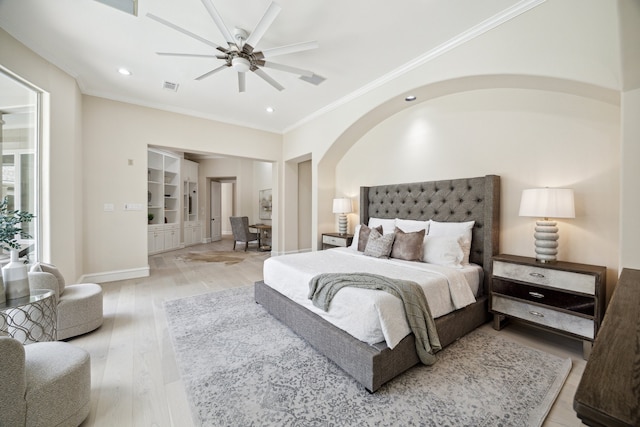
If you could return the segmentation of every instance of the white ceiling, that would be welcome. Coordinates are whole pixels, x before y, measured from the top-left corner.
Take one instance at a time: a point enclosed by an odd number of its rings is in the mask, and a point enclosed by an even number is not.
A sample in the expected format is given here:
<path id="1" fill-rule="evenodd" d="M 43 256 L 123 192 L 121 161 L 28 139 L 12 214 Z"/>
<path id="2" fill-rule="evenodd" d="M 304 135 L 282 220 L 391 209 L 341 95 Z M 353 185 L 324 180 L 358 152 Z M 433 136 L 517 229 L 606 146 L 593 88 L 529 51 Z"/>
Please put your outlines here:
<path id="1" fill-rule="evenodd" d="M 200 0 L 139 0 L 137 17 L 98 2 L 89 0 L 0 0 L 0 27 L 34 51 L 76 78 L 82 93 L 277 132 L 284 132 L 320 111 L 330 108 L 358 90 L 368 87 L 438 48 L 486 30 L 537 2 L 530 0 L 277 0 L 283 9 L 257 46 L 258 50 L 312 40 L 318 40 L 319 49 L 275 57 L 272 61 L 309 70 L 327 79 L 318 86 L 304 82 L 295 75 L 267 68 L 267 73 L 286 88 L 280 93 L 257 76 L 248 72 L 246 93 L 238 93 L 236 72 L 229 68 L 200 81 L 193 79 L 222 64 L 223 60 L 187 57 L 166 57 L 155 55 L 157 51 L 211 54 L 214 48 L 160 24 L 146 16 L 148 12 L 172 22 L 217 44 L 226 46 L 224 39 Z M 212 0 L 228 28 L 252 30 L 270 4 L 270 0 Z M 177 93 L 162 88 L 165 80 L 180 84 Z M 119 67 L 129 68 L 133 74 L 125 78 L 117 72 Z M 276 111 L 270 114 L 265 111 L 268 105 Z"/>

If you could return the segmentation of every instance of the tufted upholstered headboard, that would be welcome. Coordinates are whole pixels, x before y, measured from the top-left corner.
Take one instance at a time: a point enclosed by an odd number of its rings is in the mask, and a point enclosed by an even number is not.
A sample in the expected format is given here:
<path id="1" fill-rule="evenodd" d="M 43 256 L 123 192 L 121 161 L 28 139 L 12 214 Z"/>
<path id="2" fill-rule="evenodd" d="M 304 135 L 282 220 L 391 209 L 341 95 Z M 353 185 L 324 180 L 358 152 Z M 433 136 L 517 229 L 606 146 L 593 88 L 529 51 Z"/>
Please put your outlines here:
<path id="1" fill-rule="evenodd" d="M 483 266 L 484 274 L 484 293 L 488 295 L 488 288 L 491 275 L 491 257 L 499 252 L 500 202 L 500 176 L 488 175 L 483 177 L 373 186 L 360 188 L 360 224 L 367 224 L 370 217 L 424 220 L 432 219 L 436 221 L 451 222 L 476 221 L 472 233 L 472 243 L 470 257 L 470 262 Z"/>

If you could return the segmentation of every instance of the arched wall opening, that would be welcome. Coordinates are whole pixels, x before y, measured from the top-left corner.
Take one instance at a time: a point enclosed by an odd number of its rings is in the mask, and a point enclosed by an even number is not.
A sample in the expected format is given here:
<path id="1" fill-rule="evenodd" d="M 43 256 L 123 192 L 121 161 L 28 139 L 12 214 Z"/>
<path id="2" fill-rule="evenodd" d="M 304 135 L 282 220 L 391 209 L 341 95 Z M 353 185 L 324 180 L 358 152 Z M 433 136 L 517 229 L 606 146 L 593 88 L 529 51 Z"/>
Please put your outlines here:
<path id="1" fill-rule="evenodd" d="M 561 222 L 560 254 L 563 260 L 608 265 L 614 283 L 618 259 L 620 182 L 620 95 L 618 91 L 576 81 L 527 75 L 482 75 L 446 80 L 416 88 L 412 93 L 417 96 L 417 102 L 405 103 L 403 93 L 372 109 L 353 123 L 337 138 L 317 164 L 317 233 L 336 230 L 336 219 L 328 207 L 333 197 L 351 197 L 356 211 L 349 216 L 350 232 L 359 221 L 358 186 L 497 174 L 503 176 L 501 250 L 531 257 L 533 244 L 533 219 L 518 217 L 519 198 L 522 189 L 539 186 L 572 187 L 576 193 L 577 218 Z M 606 254 L 588 249 L 602 247 Z"/>

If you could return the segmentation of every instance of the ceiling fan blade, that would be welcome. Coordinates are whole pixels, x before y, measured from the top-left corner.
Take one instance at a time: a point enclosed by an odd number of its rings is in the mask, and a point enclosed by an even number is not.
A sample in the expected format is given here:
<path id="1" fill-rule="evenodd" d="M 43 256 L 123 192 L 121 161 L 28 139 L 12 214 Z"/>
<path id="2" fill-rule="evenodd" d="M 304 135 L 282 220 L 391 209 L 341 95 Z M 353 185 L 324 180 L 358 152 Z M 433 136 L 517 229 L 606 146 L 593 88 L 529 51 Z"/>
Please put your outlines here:
<path id="1" fill-rule="evenodd" d="M 279 91 L 285 90 L 283 89 L 285 88 L 268 75 L 261 69 L 260 68 L 256 68 L 256 69 L 252 71 L 260 77 Z"/>
<path id="2" fill-rule="evenodd" d="M 224 64 L 196 78 L 195 80 L 201 80 L 212 75 L 213 74 L 218 72 L 228 67 L 228 65 L 226 64 Z"/>
<path id="3" fill-rule="evenodd" d="M 267 49 L 266 49 L 258 53 L 264 58 L 273 57 L 275 56 L 289 54 L 312 49 L 318 48 L 319 46 L 317 41 L 311 41 L 309 42 L 305 42 L 289 45 Z"/>
<path id="4" fill-rule="evenodd" d="M 214 21 L 219 30 L 229 45 L 235 45 L 236 41 L 234 37 L 231 33 L 213 4 L 212 0 L 201 0 L 203 4 L 207 10 Z"/>
<path id="5" fill-rule="evenodd" d="M 238 72 L 238 84 L 239 92 L 245 92 L 246 88 L 246 73 L 244 72 Z"/>
<path id="6" fill-rule="evenodd" d="M 217 58 L 222 59 L 226 58 L 224 56 L 220 57 L 220 55 L 197 54 L 183 53 L 160 52 L 156 52 L 157 55 L 164 56 L 169 56 L 186 57 L 190 57 L 211 58 Z"/>
<path id="7" fill-rule="evenodd" d="M 295 67 L 277 63 L 266 61 L 258 61 L 259 64 L 265 67 L 282 71 L 292 73 L 298 75 L 309 77 L 313 76 L 313 72 L 308 70 L 302 69 Z"/>
<path id="8" fill-rule="evenodd" d="M 259 42 L 280 12 L 282 7 L 273 1 L 269 6 L 260 20 L 245 42 L 245 47 L 247 44 L 250 48 L 249 54 L 255 47 Z"/>
<path id="9" fill-rule="evenodd" d="M 225 51 L 226 50 L 215 43 L 201 37 L 194 33 L 182 28 L 177 25 L 170 22 L 164 19 L 154 15 L 150 13 L 147 13 L 146 16 L 166 26 L 184 34 L 219 50 Z"/>

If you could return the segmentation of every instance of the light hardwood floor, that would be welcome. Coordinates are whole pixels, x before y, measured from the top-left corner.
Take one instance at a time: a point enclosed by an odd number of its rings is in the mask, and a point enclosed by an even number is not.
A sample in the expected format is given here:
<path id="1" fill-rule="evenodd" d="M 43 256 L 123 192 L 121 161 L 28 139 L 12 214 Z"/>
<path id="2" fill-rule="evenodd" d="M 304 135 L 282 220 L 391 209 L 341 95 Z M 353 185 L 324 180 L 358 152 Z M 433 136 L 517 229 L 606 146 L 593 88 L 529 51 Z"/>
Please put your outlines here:
<path id="1" fill-rule="evenodd" d="M 269 253 L 259 253 L 239 264 L 231 265 L 220 263 L 186 263 L 178 257 L 188 251 L 219 250 L 231 250 L 233 245 L 229 238 L 221 242 L 195 246 L 149 257 L 150 277 L 103 284 L 105 320 L 103 326 L 91 333 L 68 341 L 85 349 L 91 353 L 92 389 L 90 414 L 82 426 L 194 426 L 183 385 L 176 364 L 163 307 L 164 301 L 229 288 L 247 286 L 262 278 L 262 263 Z M 568 378 L 544 425 L 549 427 L 582 425 L 572 409 L 573 396 L 585 366 L 580 342 L 514 323 L 499 332 L 494 331 L 488 323 L 483 328 L 494 333 L 499 333 L 514 340 L 559 356 L 572 358 L 573 366 Z"/>

